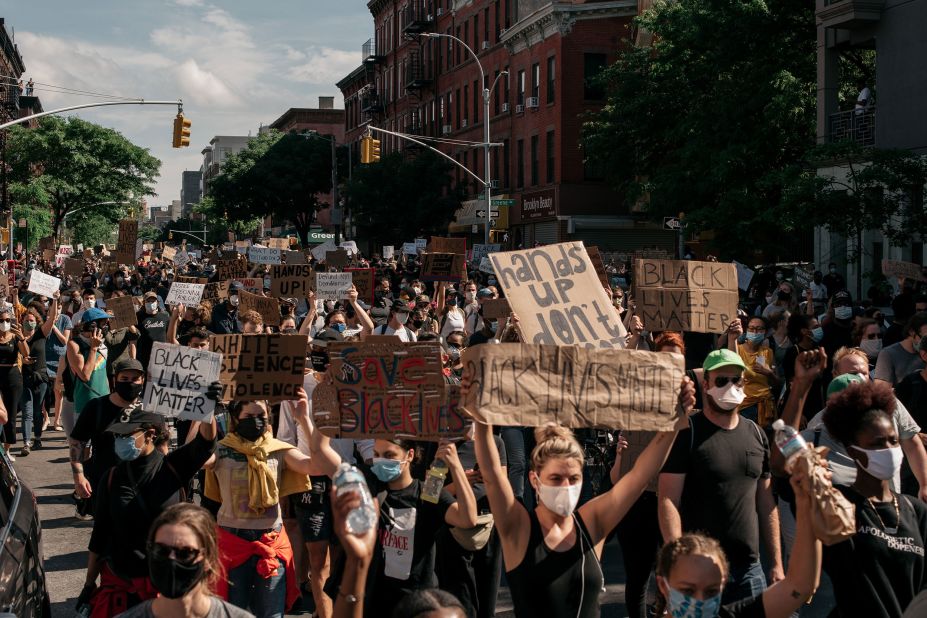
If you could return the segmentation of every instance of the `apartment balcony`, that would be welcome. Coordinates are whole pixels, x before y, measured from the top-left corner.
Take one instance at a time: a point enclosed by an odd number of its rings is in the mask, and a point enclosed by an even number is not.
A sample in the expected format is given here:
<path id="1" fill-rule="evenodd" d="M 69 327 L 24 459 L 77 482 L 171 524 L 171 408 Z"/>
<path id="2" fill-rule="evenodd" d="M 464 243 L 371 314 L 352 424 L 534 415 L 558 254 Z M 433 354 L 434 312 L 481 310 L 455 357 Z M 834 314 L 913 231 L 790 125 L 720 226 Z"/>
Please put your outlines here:
<path id="1" fill-rule="evenodd" d="M 414 51 L 403 61 L 405 80 L 405 86 L 406 90 L 419 90 L 431 84 L 432 80 L 430 71 L 424 62 L 420 51 Z"/>
<path id="2" fill-rule="evenodd" d="M 836 28 L 852 30 L 869 26 L 879 21 L 885 0 L 823 0 L 823 4 L 819 0 L 816 15 L 818 22 L 826 28 Z"/>
<path id="3" fill-rule="evenodd" d="M 10 112 L 18 110 L 20 107 L 20 103 L 21 91 L 18 85 L 14 84 L 0 85 L 0 104 L 2 104 L 3 109 Z"/>
<path id="4" fill-rule="evenodd" d="M 364 94 L 361 99 L 361 109 L 363 113 L 374 114 L 383 112 L 383 102 L 381 97 L 376 91 L 371 89 Z"/>
<path id="5" fill-rule="evenodd" d="M 828 142 L 853 141 L 863 146 L 875 146 L 876 111 L 874 106 L 861 110 L 847 110 L 829 115 Z"/>
<path id="6" fill-rule="evenodd" d="M 380 64 L 384 61 L 384 57 L 379 53 L 375 38 L 370 38 L 362 46 L 362 63 L 366 65 L 373 65 Z"/>
<path id="7" fill-rule="evenodd" d="M 409 35 L 419 34 L 430 30 L 434 24 L 434 16 L 431 12 L 430 8 L 430 4 L 422 0 L 413 0 L 402 10 L 400 18 L 401 27 L 404 34 Z"/>

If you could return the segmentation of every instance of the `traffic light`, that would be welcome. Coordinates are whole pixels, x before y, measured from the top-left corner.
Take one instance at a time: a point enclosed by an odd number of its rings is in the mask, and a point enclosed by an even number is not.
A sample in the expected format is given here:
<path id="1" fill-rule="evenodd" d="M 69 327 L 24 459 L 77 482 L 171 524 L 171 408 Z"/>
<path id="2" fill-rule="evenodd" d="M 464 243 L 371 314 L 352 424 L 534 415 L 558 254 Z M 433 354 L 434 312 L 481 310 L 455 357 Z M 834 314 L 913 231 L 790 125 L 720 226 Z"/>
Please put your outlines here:
<path id="1" fill-rule="evenodd" d="M 380 158 L 380 140 L 370 138 L 370 148 L 369 153 L 371 162 L 379 162 Z"/>
<path id="2" fill-rule="evenodd" d="M 361 163 L 366 164 L 377 162 L 380 160 L 380 141 L 368 136 L 366 136 L 361 139 L 361 153 L 360 157 Z"/>
<path id="3" fill-rule="evenodd" d="M 189 147 L 190 143 L 190 137 L 191 133 L 190 128 L 192 124 L 190 120 L 185 118 L 182 113 L 178 113 L 174 120 L 173 129 L 173 148 Z"/>

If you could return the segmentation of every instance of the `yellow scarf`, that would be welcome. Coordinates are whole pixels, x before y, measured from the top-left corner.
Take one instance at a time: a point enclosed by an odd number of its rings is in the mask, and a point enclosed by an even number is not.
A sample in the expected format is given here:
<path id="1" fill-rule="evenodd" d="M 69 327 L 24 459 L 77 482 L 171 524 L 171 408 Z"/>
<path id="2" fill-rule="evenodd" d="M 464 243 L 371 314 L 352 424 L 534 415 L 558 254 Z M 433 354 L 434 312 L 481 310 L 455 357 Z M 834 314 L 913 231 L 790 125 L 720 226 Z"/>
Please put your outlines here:
<path id="1" fill-rule="evenodd" d="M 252 442 L 243 439 L 235 433 L 230 433 L 219 442 L 245 456 L 248 464 L 249 502 L 249 509 L 254 512 L 261 512 L 279 503 L 281 497 L 312 489 L 309 477 L 284 467 L 283 475 L 280 486 L 267 462 L 268 458 L 276 451 L 292 449 L 293 445 L 274 438 L 267 432 L 256 441 Z M 221 503 L 221 495 L 215 471 L 211 468 L 207 470 L 205 491 L 206 497 Z"/>

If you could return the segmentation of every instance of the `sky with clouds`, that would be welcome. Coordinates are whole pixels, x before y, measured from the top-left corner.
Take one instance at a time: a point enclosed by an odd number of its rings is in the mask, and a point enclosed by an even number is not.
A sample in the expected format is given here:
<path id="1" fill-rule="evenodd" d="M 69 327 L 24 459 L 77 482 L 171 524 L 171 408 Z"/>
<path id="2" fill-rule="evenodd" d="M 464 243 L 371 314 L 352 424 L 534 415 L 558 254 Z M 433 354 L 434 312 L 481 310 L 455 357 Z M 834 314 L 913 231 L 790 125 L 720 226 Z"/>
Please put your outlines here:
<path id="1" fill-rule="evenodd" d="M 320 95 L 336 95 L 336 108 L 344 105 L 335 83 L 361 64 L 361 45 L 372 35 L 373 25 L 365 0 L 88 0 L 33 0 L 29 2 L 0 0 L 0 16 L 5 18 L 7 31 L 13 33 L 26 67 L 25 80 L 88 91 L 155 100 L 183 99 L 185 115 L 193 121 L 191 147 L 184 149 L 171 148 L 172 119 L 177 110 L 169 107 L 110 107 L 74 112 L 83 118 L 118 130 L 133 142 L 148 149 L 162 161 L 161 176 L 149 205 L 165 205 L 180 197 L 181 171 L 200 169 L 202 149 L 214 135 L 254 135 L 260 125 L 272 122 L 290 107 L 316 107 Z M 98 100 L 49 90 L 39 85 L 35 87 L 45 110 Z"/>

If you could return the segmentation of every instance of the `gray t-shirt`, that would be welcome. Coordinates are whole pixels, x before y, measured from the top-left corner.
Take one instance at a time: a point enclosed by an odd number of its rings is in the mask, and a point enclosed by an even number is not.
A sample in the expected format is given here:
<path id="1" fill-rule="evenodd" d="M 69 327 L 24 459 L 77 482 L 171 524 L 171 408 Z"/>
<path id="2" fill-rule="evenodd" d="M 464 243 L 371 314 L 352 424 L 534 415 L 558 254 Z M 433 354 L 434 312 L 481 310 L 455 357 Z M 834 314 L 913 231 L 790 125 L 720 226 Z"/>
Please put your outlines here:
<path id="1" fill-rule="evenodd" d="M 917 352 L 911 353 L 904 349 L 900 341 L 883 349 L 879 354 L 873 375 L 873 379 L 878 379 L 896 385 L 909 374 L 924 368 L 924 363 Z"/>
<path id="2" fill-rule="evenodd" d="M 827 446 L 830 450 L 827 456 L 828 466 L 832 474 L 832 484 L 850 486 L 855 482 L 857 472 L 855 460 L 848 455 L 844 446 L 830 435 L 823 423 L 823 416 L 823 409 L 809 421 L 807 427 L 801 434 L 808 444 L 813 444 L 816 431 L 820 427 L 820 433 L 817 446 Z M 894 424 L 900 440 L 910 439 L 920 432 L 919 426 L 901 402 L 896 399 L 896 406 L 892 415 Z M 892 489 L 897 492 L 901 491 L 900 470 L 892 479 Z"/>
<path id="3" fill-rule="evenodd" d="M 217 597 L 212 597 L 212 603 L 206 618 L 254 618 L 254 615 Z M 154 618 L 154 614 L 151 609 L 152 600 L 147 600 L 135 606 L 120 614 L 115 618 Z"/>

